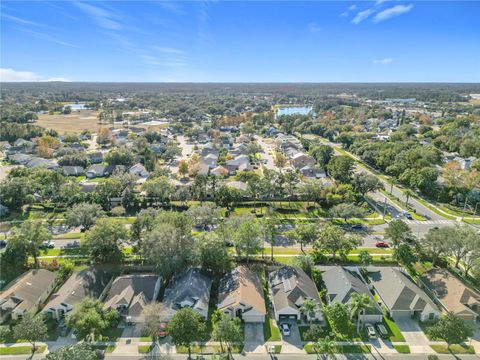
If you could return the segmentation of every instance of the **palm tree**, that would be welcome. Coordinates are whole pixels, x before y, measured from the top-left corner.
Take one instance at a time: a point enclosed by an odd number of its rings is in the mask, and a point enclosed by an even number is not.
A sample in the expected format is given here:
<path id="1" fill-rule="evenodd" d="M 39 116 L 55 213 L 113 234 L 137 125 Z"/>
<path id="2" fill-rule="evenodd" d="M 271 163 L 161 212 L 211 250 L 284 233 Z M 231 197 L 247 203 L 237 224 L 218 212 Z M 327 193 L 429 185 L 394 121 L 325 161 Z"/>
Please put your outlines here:
<path id="1" fill-rule="evenodd" d="M 306 316 L 309 321 L 310 325 L 312 321 L 313 320 L 311 319 L 315 317 L 315 313 L 319 306 L 314 300 L 310 299 L 306 299 L 303 303 L 300 309 L 300 312 Z M 308 317 L 310 316 L 309 315 L 313 314 L 313 316 Z"/>
<path id="2" fill-rule="evenodd" d="M 366 294 L 353 293 L 351 297 L 350 308 L 350 315 L 352 320 L 357 316 L 357 333 L 359 332 L 360 322 L 360 315 L 366 311 L 367 309 L 371 309 L 373 306 L 373 301 L 371 297 Z"/>
<path id="3" fill-rule="evenodd" d="M 334 353 L 336 348 L 336 343 L 327 335 L 324 339 L 320 339 L 313 345 L 314 349 L 317 354 L 320 353 L 325 354 L 322 357 L 326 355 L 327 360 L 330 356 L 335 359 Z"/>
<path id="4" fill-rule="evenodd" d="M 405 204 L 408 209 L 408 202 L 410 197 L 414 195 L 414 192 L 412 190 L 408 189 L 407 188 L 404 192 L 405 197 L 406 195 L 406 200 Z"/>

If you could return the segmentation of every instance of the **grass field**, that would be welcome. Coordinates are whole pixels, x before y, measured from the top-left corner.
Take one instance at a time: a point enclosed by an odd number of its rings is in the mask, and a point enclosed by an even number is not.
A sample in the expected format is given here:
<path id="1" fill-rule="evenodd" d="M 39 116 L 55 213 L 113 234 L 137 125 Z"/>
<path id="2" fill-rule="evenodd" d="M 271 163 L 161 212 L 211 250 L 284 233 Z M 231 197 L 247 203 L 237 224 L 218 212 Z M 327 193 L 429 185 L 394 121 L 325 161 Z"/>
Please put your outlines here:
<path id="1" fill-rule="evenodd" d="M 475 354 L 474 348 L 472 346 L 458 345 L 455 344 L 450 346 L 450 352 L 446 345 L 431 345 L 430 347 L 436 352 L 442 354 L 454 353 L 455 354 Z"/>
<path id="2" fill-rule="evenodd" d="M 398 352 L 402 354 L 408 354 L 410 353 L 410 349 L 408 345 L 394 345 L 394 347 L 397 351 Z"/>
<path id="3" fill-rule="evenodd" d="M 82 110 L 80 111 L 76 111 L 68 115 L 58 114 L 60 115 L 51 115 L 47 114 L 39 115 L 39 119 L 37 120 L 36 125 L 46 128 L 55 130 L 60 133 L 71 132 L 80 132 L 84 130 L 89 130 L 93 132 L 97 132 L 99 128 L 108 126 L 106 125 L 99 125 L 97 118 L 98 112 L 90 110 Z"/>
<path id="4" fill-rule="evenodd" d="M 30 346 L 16 346 L 12 347 L 0 347 L 0 355 L 19 355 L 30 354 L 31 352 L 32 347 Z M 42 353 L 45 351 L 46 347 L 45 345 L 37 346 L 37 348 L 36 354 L 38 353 Z"/>

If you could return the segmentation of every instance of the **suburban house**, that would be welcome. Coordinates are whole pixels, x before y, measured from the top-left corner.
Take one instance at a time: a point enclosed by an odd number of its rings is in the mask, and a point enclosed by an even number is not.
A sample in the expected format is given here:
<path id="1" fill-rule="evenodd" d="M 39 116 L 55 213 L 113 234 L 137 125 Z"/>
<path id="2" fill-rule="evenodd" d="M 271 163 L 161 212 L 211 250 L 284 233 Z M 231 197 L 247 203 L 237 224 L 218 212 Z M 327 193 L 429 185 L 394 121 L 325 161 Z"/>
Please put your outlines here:
<path id="1" fill-rule="evenodd" d="M 29 168 L 34 168 L 38 167 L 46 169 L 53 170 L 57 169 L 59 166 L 56 160 L 52 160 L 39 157 L 33 157 L 25 166 Z"/>
<path id="2" fill-rule="evenodd" d="M 44 269 L 36 269 L 28 271 L 15 279 L 4 289 L 0 295 L 0 314 L 2 321 L 11 313 L 12 320 L 16 320 L 21 319 L 23 315 L 30 312 L 35 314 L 39 309 L 40 305 L 46 300 L 55 287 L 57 282 L 57 277 L 55 273 Z"/>
<path id="3" fill-rule="evenodd" d="M 468 321 L 474 321 L 478 318 L 480 310 L 480 295 L 464 285 L 459 279 L 446 270 L 432 269 L 423 274 L 419 279 L 420 286 L 426 290 L 432 297 L 445 311 L 452 312 L 457 316 Z"/>
<path id="4" fill-rule="evenodd" d="M 72 310 L 76 304 L 77 304 L 87 297 L 93 298 L 95 299 L 99 297 L 107 285 L 111 277 L 106 272 L 93 268 L 89 268 L 72 274 L 56 293 L 52 294 L 50 300 L 43 310 L 54 319 L 59 320 L 65 316 L 65 314 Z"/>
<path id="5" fill-rule="evenodd" d="M 201 273 L 200 269 L 196 268 L 192 268 L 172 281 L 165 291 L 163 302 L 167 307 L 175 311 L 185 307 L 190 307 L 206 319 L 208 315 L 208 311 L 212 282 L 211 278 Z"/>
<path id="6" fill-rule="evenodd" d="M 139 163 L 138 163 L 134 165 L 129 169 L 129 173 L 133 175 L 137 176 L 141 178 L 147 178 L 149 175 L 149 173 L 143 165 Z"/>
<path id="7" fill-rule="evenodd" d="M 22 165 L 25 165 L 32 160 L 33 157 L 30 155 L 22 153 L 14 153 L 12 154 L 7 156 L 7 157 L 10 162 Z"/>
<path id="8" fill-rule="evenodd" d="M 229 174 L 230 173 L 228 169 L 223 166 L 220 165 L 210 171 L 210 174 L 217 176 L 223 177 L 227 177 Z"/>
<path id="9" fill-rule="evenodd" d="M 322 178 L 326 178 L 326 174 L 324 170 L 320 168 L 314 166 L 306 166 L 301 168 L 299 173 L 308 178 L 318 178 L 316 179 Z"/>
<path id="10" fill-rule="evenodd" d="M 218 310 L 232 317 L 239 317 L 245 322 L 251 322 L 262 323 L 265 321 L 266 309 L 261 278 L 253 271 L 244 266 L 239 266 L 221 278 L 219 288 L 219 293 Z"/>
<path id="11" fill-rule="evenodd" d="M 62 169 L 63 174 L 66 176 L 79 176 L 84 174 L 85 173 L 85 169 L 81 166 L 63 166 Z"/>
<path id="12" fill-rule="evenodd" d="M 311 156 L 300 152 L 292 156 L 290 160 L 292 165 L 296 168 L 299 169 L 306 167 L 306 166 L 313 167 L 316 163 L 315 159 Z"/>
<path id="13" fill-rule="evenodd" d="M 161 277 L 153 274 L 132 274 L 118 277 L 112 283 L 105 300 L 104 308 L 107 309 L 113 308 L 118 310 L 120 314 L 126 317 L 127 322 L 137 323 L 142 321 L 142 314 L 145 306 L 156 300 L 159 293 L 161 282 Z"/>
<path id="14" fill-rule="evenodd" d="M 92 164 L 98 164 L 102 162 L 103 160 L 103 153 L 101 152 L 93 152 L 95 153 L 91 153 L 87 154 L 87 155 L 89 159 Z"/>
<path id="15" fill-rule="evenodd" d="M 311 299 L 319 305 L 319 309 L 315 313 L 313 317 L 309 315 L 308 319 L 324 322 L 324 318 L 321 308 L 321 300 L 315 284 L 304 271 L 298 268 L 285 266 L 269 274 L 269 285 L 276 321 L 291 319 L 297 320 L 301 319 L 301 309 L 302 305 L 306 299 Z"/>
<path id="16" fill-rule="evenodd" d="M 372 308 L 368 309 L 359 315 L 359 319 L 362 324 L 382 322 L 383 314 L 381 308 L 375 301 L 370 290 L 364 281 L 362 275 L 359 273 L 358 268 L 350 268 L 339 266 L 335 266 L 322 273 L 322 277 L 326 290 L 326 297 L 329 304 L 336 302 L 340 302 L 347 305 L 351 302 L 353 293 L 364 294 L 370 297 L 372 302 Z"/>
<path id="17" fill-rule="evenodd" d="M 410 318 L 415 316 L 421 321 L 433 320 L 439 317 L 440 311 L 435 304 L 423 290 L 414 283 L 412 279 L 397 268 L 387 267 L 379 267 L 369 272 L 369 276 L 371 283 L 379 297 L 390 313 L 393 318 Z"/>
<path id="18" fill-rule="evenodd" d="M 114 166 L 110 166 L 100 165 L 96 164 L 89 167 L 86 171 L 86 177 L 88 178 L 103 177 L 109 175 L 113 172 L 115 168 Z"/>

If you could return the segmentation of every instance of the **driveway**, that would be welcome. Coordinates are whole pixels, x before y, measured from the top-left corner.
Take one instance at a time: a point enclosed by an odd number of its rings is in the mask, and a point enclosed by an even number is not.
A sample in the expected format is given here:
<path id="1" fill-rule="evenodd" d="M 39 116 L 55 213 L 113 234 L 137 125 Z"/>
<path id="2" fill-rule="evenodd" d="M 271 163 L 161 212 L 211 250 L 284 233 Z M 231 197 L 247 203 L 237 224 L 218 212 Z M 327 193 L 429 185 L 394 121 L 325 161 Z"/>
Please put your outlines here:
<path id="1" fill-rule="evenodd" d="M 305 350 L 303 349 L 303 345 L 301 339 L 300 332 L 296 321 L 282 321 L 281 323 L 285 322 L 289 324 L 290 328 L 290 335 L 286 336 L 282 336 L 282 349 L 281 354 L 306 354 Z"/>
<path id="2" fill-rule="evenodd" d="M 398 327 L 402 333 L 406 341 L 409 346 L 412 353 L 432 353 L 434 352 L 429 345 L 430 342 L 418 324 L 418 322 L 414 319 L 398 317 L 394 319 Z"/>
<path id="3" fill-rule="evenodd" d="M 264 344 L 263 323 L 245 323 L 244 328 L 244 351 L 252 353 L 265 353 L 266 351 Z"/>

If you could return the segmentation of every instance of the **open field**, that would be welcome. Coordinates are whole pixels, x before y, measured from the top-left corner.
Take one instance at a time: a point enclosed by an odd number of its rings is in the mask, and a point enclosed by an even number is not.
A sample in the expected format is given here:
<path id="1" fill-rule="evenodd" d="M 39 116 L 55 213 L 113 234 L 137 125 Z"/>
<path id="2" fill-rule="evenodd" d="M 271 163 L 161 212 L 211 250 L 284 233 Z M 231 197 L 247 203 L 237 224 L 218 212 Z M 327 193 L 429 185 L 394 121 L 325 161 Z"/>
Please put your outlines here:
<path id="1" fill-rule="evenodd" d="M 84 130 L 89 130 L 93 132 L 97 132 L 99 128 L 109 126 L 105 124 L 99 125 L 97 119 L 98 112 L 91 110 L 83 110 L 79 111 L 75 111 L 68 115 L 58 114 L 53 115 L 45 114 L 39 115 L 39 119 L 36 121 L 36 125 L 46 128 L 54 130 L 61 134 L 68 132 L 81 132 Z"/>

